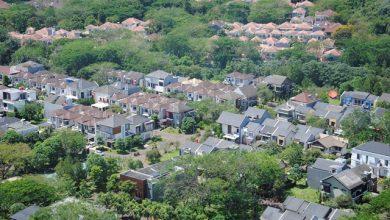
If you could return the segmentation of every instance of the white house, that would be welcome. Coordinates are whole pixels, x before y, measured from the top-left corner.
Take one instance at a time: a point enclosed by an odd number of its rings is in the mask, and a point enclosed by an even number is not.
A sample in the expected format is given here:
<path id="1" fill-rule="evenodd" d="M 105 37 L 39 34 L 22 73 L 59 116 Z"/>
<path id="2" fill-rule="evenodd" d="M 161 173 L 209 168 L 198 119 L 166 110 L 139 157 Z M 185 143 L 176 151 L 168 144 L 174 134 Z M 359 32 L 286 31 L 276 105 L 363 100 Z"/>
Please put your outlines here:
<path id="1" fill-rule="evenodd" d="M 390 163 L 389 165 L 390 157 L 390 145 L 373 141 L 371 141 L 364 144 L 362 144 L 352 149 L 351 164 L 352 167 L 356 167 L 362 164 L 365 164 L 369 166 L 373 169 L 373 173 L 377 176 L 386 177 L 390 177 Z"/>

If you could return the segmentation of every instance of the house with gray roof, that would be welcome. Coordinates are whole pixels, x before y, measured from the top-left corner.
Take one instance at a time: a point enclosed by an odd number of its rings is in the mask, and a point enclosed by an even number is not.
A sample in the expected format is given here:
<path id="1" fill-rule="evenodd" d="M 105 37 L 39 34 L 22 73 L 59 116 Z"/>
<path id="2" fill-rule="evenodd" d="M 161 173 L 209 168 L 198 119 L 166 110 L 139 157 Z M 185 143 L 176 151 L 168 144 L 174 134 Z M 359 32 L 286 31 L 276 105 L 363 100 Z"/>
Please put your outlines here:
<path id="1" fill-rule="evenodd" d="M 69 99 L 64 96 L 49 94 L 47 98 L 43 101 L 44 107 L 44 117 L 46 118 L 50 118 L 50 114 L 55 111 L 61 109 L 68 109 L 74 106 L 72 99 Z"/>
<path id="2" fill-rule="evenodd" d="M 295 142 L 304 146 L 305 149 L 307 149 L 310 144 L 321 137 L 319 136 L 325 132 L 325 130 L 323 129 L 305 125 L 297 125 L 296 128 L 296 132 L 294 138 L 294 142 Z"/>
<path id="3" fill-rule="evenodd" d="M 257 91 L 256 87 L 249 85 L 243 85 L 245 86 L 237 87 L 233 92 L 241 96 L 236 102 L 236 106 L 242 111 L 246 110 L 249 107 L 255 106 L 257 103 Z"/>
<path id="4" fill-rule="evenodd" d="M 79 79 L 71 77 L 69 77 L 64 79 L 66 87 L 65 90 L 65 96 L 68 98 L 75 99 L 92 98 L 92 91 L 99 86 L 96 82 L 92 82 L 84 79 Z"/>
<path id="5" fill-rule="evenodd" d="M 134 135 L 131 131 L 130 128 L 132 122 L 130 120 L 123 116 L 116 114 L 115 114 L 110 117 L 106 119 L 96 122 L 95 127 L 95 139 L 99 138 L 100 136 L 105 142 L 106 140 L 108 147 L 112 146 L 112 145 L 116 139 L 121 138 L 125 138 L 129 136 Z"/>
<path id="6" fill-rule="evenodd" d="M 262 127 L 259 134 L 259 138 L 261 143 L 267 143 L 271 141 L 273 141 L 277 143 L 277 144 L 281 146 L 285 146 L 292 143 L 295 135 L 296 130 L 295 126 L 291 123 L 289 122 L 283 121 L 276 119 L 274 119 L 266 118 L 262 124 Z"/>
<path id="7" fill-rule="evenodd" d="M 244 113 L 245 116 L 249 117 L 250 120 L 254 122 L 262 124 L 261 123 L 267 118 L 271 118 L 271 114 L 267 111 L 263 109 L 261 109 L 254 107 L 249 107 Z"/>
<path id="8" fill-rule="evenodd" d="M 243 143 L 243 129 L 249 122 L 250 121 L 248 117 L 240 114 L 238 114 L 227 112 L 223 111 L 216 122 L 219 123 L 222 125 L 222 131 L 224 135 L 223 137 L 226 139 L 237 142 L 238 143 Z"/>
<path id="9" fill-rule="evenodd" d="M 171 84 L 172 83 L 178 82 L 178 78 L 162 70 L 158 70 L 154 71 L 145 76 L 145 84 L 144 86 L 148 89 L 152 90 L 159 93 L 163 93 L 165 91 L 165 87 Z"/>
<path id="10" fill-rule="evenodd" d="M 238 87 L 250 85 L 253 83 L 254 75 L 250 74 L 246 74 L 235 71 L 227 75 L 226 76 L 223 82 L 225 84 L 233 85 L 234 86 Z"/>
<path id="11" fill-rule="evenodd" d="M 38 63 L 33 61 L 27 61 L 23 63 L 22 63 L 12 66 L 11 67 L 10 71 L 13 72 L 21 72 L 33 74 L 38 72 L 41 71 L 45 70 L 45 69 L 44 65 Z"/>
<path id="12" fill-rule="evenodd" d="M 216 151 L 223 150 L 239 150 L 250 151 L 254 149 L 250 146 L 242 144 L 238 144 L 234 142 L 222 139 L 220 139 L 213 137 L 209 137 L 203 143 L 199 143 L 191 142 L 189 141 L 180 146 L 179 151 L 179 156 L 188 155 L 198 156 L 201 155 L 209 154 Z"/>
<path id="13" fill-rule="evenodd" d="M 139 115 L 132 115 L 125 118 L 130 121 L 130 133 L 136 135 L 140 135 L 144 141 L 148 139 L 151 138 L 153 129 L 154 129 L 154 121 L 147 117 Z"/>
<path id="14" fill-rule="evenodd" d="M 162 192 L 159 191 L 156 185 L 160 179 L 168 175 L 172 172 L 183 170 L 179 167 L 172 167 L 172 160 L 168 160 L 166 161 L 160 162 L 146 167 L 135 170 L 130 170 L 120 173 L 120 181 L 128 181 L 132 182 L 136 185 L 135 196 L 141 199 L 147 198 L 153 200 L 158 200 Z"/>
<path id="15" fill-rule="evenodd" d="M 310 188 L 317 189 L 321 189 L 321 180 L 333 175 L 339 173 L 344 170 L 349 169 L 348 165 L 345 163 L 340 162 L 333 160 L 325 159 L 321 158 L 317 158 L 317 159 L 314 164 L 310 165 L 307 170 L 307 183 Z"/>
<path id="16" fill-rule="evenodd" d="M 264 78 L 260 78 L 260 80 L 255 80 L 257 81 L 256 86 L 268 86 L 271 90 L 277 94 L 289 94 L 293 88 L 293 82 L 285 76 L 277 75 L 269 75 Z"/>
<path id="17" fill-rule="evenodd" d="M 39 128 L 37 125 L 34 125 L 29 122 L 22 119 L 22 120 L 6 125 L 7 130 L 13 130 L 20 134 L 24 136 L 31 133 L 36 132 L 38 132 Z"/>
<path id="18" fill-rule="evenodd" d="M 343 216 L 348 216 L 352 213 L 347 213 L 338 209 L 333 208 L 315 203 L 306 201 L 305 200 L 290 196 L 288 196 L 282 204 L 278 208 L 274 207 L 268 206 L 262 214 L 259 220 L 312 220 L 316 219 L 327 220 L 336 220 Z"/>
<path id="19" fill-rule="evenodd" d="M 356 167 L 362 164 L 368 165 L 372 168 L 373 172 L 376 176 L 385 177 L 390 177 L 390 145 L 388 144 L 372 141 L 368 142 L 360 145 L 352 149 L 351 164 L 352 167 Z"/>
<path id="20" fill-rule="evenodd" d="M 379 97 L 366 92 L 356 91 L 345 91 L 341 94 L 340 99 L 340 101 L 341 105 L 352 106 L 359 106 L 364 108 L 365 109 L 370 109 L 374 107 L 376 102 L 377 101 Z"/>
<path id="21" fill-rule="evenodd" d="M 325 178 L 321 180 L 321 192 L 325 197 L 335 198 L 341 195 L 351 195 L 353 202 L 360 202 L 365 192 L 369 192 L 376 191 L 377 177 L 373 173 L 371 168 L 368 165 L 362 164 L 350 169 L 348 169 L 341 172 Z"/>

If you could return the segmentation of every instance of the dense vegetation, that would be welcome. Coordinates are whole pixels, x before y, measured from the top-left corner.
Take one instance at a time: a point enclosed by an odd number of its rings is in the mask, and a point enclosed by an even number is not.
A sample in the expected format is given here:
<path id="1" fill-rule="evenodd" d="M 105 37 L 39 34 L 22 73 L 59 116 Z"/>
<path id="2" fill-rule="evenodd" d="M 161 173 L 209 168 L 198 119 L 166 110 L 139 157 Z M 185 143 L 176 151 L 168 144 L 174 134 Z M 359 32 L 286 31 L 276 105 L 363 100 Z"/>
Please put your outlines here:
<path id="1" fill-rule="evenodd" d="M 0 52 L 3 64 L 20 62 L 32 59 L 44 64 L 56 71 L 99 81 L 102 71 L 114 68 L 132 70 L 147 73 L 153 70 L 162 69 L 175 74 L 206 79 L 221 79 L 225 74 L 234 70 L 258 75 L 279 74 L 288 76 L 296 83 L 304 88 L 311 86 L 327 86 L 340 89 L 341 91 L 354 89 L 371 92 L 377 95 L 390 90 L 389 71 L 390 59 L 388 55 L 390 51 L 389 20 L 388 5 L 385 0 L 367 1 L 361 0 L 357 1 L 347 0 L 315 1 L 316 6 L 309 11 L 312 15 L 316 10 L 334 9 L 337 14 L 334 20 L 346 24 L 333 36 L 338 47 L 343 51 L 341 59 L 337 62 L 319 62 L 306 50 L 317 45 L 297 45 L 293 48 L 280 52 L 277 60 L 263 63 L 253 44 L 249 42 L 243 42 L 225 37 L 223 33 L 209 28 L 207 22 L 217 19 L 233 22 L 237 21 L 245 23 L 252 21 L 265 23 L 270 22 L 281 23 L 286 20 L 291 9 L 286 0 L 271 1 L 261 0 L 253 4 L 241 2 L 215 1 L 162 1 L 144 1 L 132 0 L 130 5 L 125 0 L 104 1 L 100 0 L 90 1 L 75 1 L 67 0 L 61 9 L 36 9 L 29 6 L 17 4 L 6 10 L 0 11 L 0 23 L 2 27 L 0 34 L 2 40 Z M 17 44 L 6 36 L 6 31 L 13 30 L 24 32 L 27 26 L 39 28 L 43 26 L 54 26 L 67 29 L 82 29 L 89 24 L 101 24 L 107 21 L 117 22 L 133 16 L 145 20 L 152 20 L 148 32 L 159 34 L 149 40 L 121 30 L 115 33 L 98 33 L 84 39 L 73 41 L 61 40 L 49 46 L 36 42 L 27 44 L 13 53 L 17 48 Z M 221 35 L 217 41 L 209 38 L 214 35 Z"/>

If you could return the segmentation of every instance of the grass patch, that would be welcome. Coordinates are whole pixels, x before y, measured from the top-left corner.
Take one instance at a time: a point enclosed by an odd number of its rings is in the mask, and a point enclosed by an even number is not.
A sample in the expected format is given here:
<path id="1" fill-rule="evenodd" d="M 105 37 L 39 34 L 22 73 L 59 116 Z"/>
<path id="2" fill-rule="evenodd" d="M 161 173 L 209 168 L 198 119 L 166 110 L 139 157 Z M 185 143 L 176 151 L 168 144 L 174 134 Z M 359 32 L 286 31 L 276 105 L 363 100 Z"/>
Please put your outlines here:
<path id="1" fill-rule="evenodd" d="M 171 158 L 176 157 L 179 155 L 179 150 L 175 150 L 171 151 L 162 155 L 160 159 L 162 161 L 170 160 Z"/>
<path id="2" fill-rule="evenodd" d="M 181 132 L 179 128 L 168 127 L 168 128 L 163 129 L 164 132 L 172 134 L 181 134 Z"/>
<path id="3" fill-rule="evenodd" d="M 340 100 L 338 99 L 334 99 L 328 98 L 329 104 L 335 105 L 338 106 L 340 105 Z"/>
<path id="4" fill-rule="evenodd" d="M 299 185 L 287 191 L 288 195 L 308 201 L 312 202 L 319 203 L 320 194 L 319 191 L 311 188 L 305 188 Z"/>

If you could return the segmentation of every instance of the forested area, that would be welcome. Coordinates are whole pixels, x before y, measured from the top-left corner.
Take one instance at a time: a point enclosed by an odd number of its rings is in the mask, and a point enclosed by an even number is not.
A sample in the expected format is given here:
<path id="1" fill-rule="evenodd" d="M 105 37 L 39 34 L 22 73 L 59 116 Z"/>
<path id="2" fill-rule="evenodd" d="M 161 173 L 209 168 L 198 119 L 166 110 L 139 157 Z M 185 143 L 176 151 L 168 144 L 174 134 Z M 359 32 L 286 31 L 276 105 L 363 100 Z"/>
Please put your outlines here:
<path id="1" fill-rule="evenodd" d="M 0 32 L 1 64 L 16 63 L 32 60 L 42 63 L 54 71 L 97 80 L 101 79 L 101 72 L 108 69 L 124 69 L 147 73 L 156 69 L 160 69 L 180 75 L 206 79 L 222 79 L 225 74 L 235 70 L 245 73 L 260 75 L 278 74 L 285 75 L 304 88 L 312 86 L 327 86 L 338 88 L 342 91 L 351 89 L 370 92 L 377 95 L 389 91 L 390 59 L 388 55 L 390 42 L 388 5 L 385 0 L 367 1 L 338 0 L 326 1 L 315 1 L 315 7 L 310 9 L 310 13 L 331 8 L 336 12 L 335 20 L 344 24 L 332 37 L 342 52 L 342 58 L 336 62 L 319 62 L 315 56 L 308 51 L 317 45 L 296 45 L 292 48 L 280 52 L 276 60 L 266 62 L 262 61 L 252 42 L 243 42 L 225 37 L 223 32 L 217 32 L 208 27 L 208 22 L 216 19 L 232 22 L 274 22 L 278 25 L 287 19 L 290 8 L 285 0 L 272 1 L 268 0 L 261 0 L 254 4 L 240 2 L 218 1 L 142 1 L 132 0 L 130 4 L 123 0 L 106 1 L 95 0 L 93 1 L 65 1 L 64 7 L 57 9 L 38 9 L 22 4 L 13 5 L 11 9 L 0 11 L 0 23 L 2 27 Z M 7 31 L 13 30 L 24 32 L 28 26 L 39 28 L 46 26 L 68 29 L 81 29 L 90 24 L 98 25 L 107 21 L 119 22 L 129 17 L 136 17 L 143 20 L 150 20 L 151 24 L 147 32 L 154 33 L 153 38 L 147 38 L 124 31 L 105 33 L 97 33 L 80 40 L 60 40 L 49 46 L 33 41 L 22 47 L 7 37 Z M 211 39 L 212 35 L 219 35 L 220 39 Z"/>

